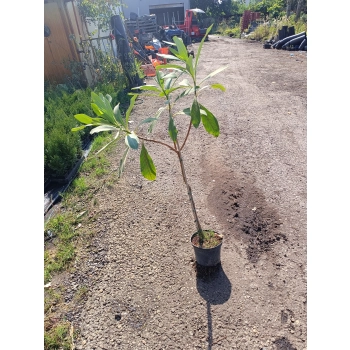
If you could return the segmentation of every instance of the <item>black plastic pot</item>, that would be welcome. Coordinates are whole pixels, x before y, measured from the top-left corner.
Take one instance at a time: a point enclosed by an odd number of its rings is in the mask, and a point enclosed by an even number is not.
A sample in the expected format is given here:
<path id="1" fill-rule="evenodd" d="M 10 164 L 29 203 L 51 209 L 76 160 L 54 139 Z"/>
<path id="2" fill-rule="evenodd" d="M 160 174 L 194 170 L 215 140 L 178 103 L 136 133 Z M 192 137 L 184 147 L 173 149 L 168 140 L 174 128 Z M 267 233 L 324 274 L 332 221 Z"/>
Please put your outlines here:
<path id="1" fill-rule="evenodd" d="M 217 246 L 213 248 L 201 248 L 196 246 L 192 243 L 192 239 L 198 234 L 194 233 L 191 237 L 191 243 L 194 249 L 196 261 L 198 265 L 205 266 L 214 266 L 218 265 L 221 261 L 221 250 L 222 242 Z"/>

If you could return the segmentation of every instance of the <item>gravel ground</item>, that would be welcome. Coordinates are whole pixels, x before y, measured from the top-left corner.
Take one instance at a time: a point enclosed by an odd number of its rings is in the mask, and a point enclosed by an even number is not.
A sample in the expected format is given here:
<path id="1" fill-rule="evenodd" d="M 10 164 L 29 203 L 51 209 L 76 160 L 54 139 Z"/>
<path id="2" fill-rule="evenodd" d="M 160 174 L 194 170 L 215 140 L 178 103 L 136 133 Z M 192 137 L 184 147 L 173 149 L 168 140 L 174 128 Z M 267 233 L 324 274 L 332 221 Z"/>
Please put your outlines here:
<path id="1" fill-rule="evenodd" d="M 211 82 L 221 82 L 227 91 L 206 90 L 201 97 L 203 104 L 214 112 L 219 122 L 221 133 L 218 139 L 208 135 L 200 128 L 191 133 L 183 154 L 187 173 L 203 228 L 213 228 L 224 235 L 220 266 L 206 274 L 196 269 L 190 237 L 196 229 L 177 159 L 169 150 L 158 145 L 149 144 L 148 148 L 157 168 L 157 181 L 149 182 L 139 174 L 138 153 L 134 152 L 127 163 L 125 176 L 112 187 L 102 189 L 96 193 L 96 220 L 83 229 L 96 233 L 93 239 L 81 249 L 73 271 L 53 279 L 52 286 L 66 285 L 66 317 L 79 333 L 75 343 L 76 349 L 92 350 L 113 349 L 131 350 L 180 349 L 301 350 L 307 348 L 306 215 L 306 165 L 307 53 L 263 49 L 262 43 L 212 35 L 203 47 L 200 63 L 202 77 L 224 64 L 229 66 Z M 136 104 L 132 118 L 135 122 L 151 115 L 158 101 L 143 94 Z M 88 291 L 83 301 L 77 302 L 74 296 L 81 286 L 86 286 Z M 161 126 L 154 131 L 160 137 L 167 137 Z M 117 157 L 110 159 L 116 168 L 119 161 Z M 193 44 L 195 53 L 199 44 Z"/>

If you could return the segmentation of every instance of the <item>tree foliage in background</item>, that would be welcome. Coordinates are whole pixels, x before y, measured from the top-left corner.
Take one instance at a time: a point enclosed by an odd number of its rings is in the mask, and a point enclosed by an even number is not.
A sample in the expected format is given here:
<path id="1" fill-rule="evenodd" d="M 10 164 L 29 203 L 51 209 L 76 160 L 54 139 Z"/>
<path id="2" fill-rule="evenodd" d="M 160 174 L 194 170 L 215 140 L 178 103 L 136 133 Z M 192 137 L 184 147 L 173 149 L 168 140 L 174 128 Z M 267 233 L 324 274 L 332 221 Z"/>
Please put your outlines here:
<path id="1" fill-rule="evenodd" d="M 247 6 L 244 0 L 190 0 L 190 8 L 199 8 L 206 12 L 207 16 L 214 18 L 216 23 L 217 23 L 225 19 L 234 19 L 236 23 L 237 23 L 245 10 L 249 10 L 261 13 L 265 18 L 273 19 L 271 18 L 281 18 L 287 14 L 288 18 L 293 12 L 296 16 L 296 20 L 299 18 L 301 13 L 307 13 L 307 5 L 306 0 L 252 0 Z"/>
<path id="2" fill-rule="evenodd" d="M 106 31 L 110 29 L 110 21 L 111 17 L 119 13 L 119 9 L 122 5 L 120 0 L 78 0 L 78 5 L 79 11 L 81 15 L 87 22 L 95 25 L 99 30 Z"/>

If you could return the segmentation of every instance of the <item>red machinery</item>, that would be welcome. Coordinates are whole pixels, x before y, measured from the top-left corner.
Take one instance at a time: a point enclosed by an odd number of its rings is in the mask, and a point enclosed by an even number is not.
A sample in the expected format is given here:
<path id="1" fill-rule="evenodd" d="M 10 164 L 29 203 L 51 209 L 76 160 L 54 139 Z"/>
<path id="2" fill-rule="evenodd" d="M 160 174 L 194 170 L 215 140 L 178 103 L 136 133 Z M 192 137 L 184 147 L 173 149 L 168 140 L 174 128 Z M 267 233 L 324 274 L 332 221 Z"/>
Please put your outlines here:
<path id="1" fill-rule="evenodd" d="M 205 35 L 207 28 L 200 28 L 198 19 L 197 18 L 197 13 L 206 13 L 202 10 L 197 8 L 193 9 L 186 10 L 185 15 L 185 19 L 183 24 L 177 24 L 177 27 L 185 32 L 187 36 L 191 38 L 191 40 L 196 41 L 201 41 L 202 39 Z"/>

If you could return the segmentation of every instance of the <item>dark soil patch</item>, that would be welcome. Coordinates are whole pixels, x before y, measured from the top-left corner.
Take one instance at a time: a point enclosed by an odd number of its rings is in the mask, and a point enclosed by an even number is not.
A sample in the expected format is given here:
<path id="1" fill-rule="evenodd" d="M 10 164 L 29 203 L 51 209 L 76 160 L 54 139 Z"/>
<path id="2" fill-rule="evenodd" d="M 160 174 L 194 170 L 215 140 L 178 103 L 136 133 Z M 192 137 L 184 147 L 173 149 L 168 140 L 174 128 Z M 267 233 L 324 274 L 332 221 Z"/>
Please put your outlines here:
<path id="1" fill-rule="evenodd" d="M 241 239 L 246 245 L 246 251 L 248 260 L 253 263 L 257 262 L 262 253 L 270 251 L 272 245 L 282 239 L 286 240 L 285 235 L 281 233 L 280 226 L 282 223 L 276 210 L 267 203 L 261 191 L 254 186 L 252 182 L 242 176 L 234 175 L 231 173 L 221 173 L 220 177 L 216 179 L 216 185 L 210 194 L 208 200 L 215 215 L 220 218 L 228 233 L 228 236 L 233 235 L 237 238 Z"/>

